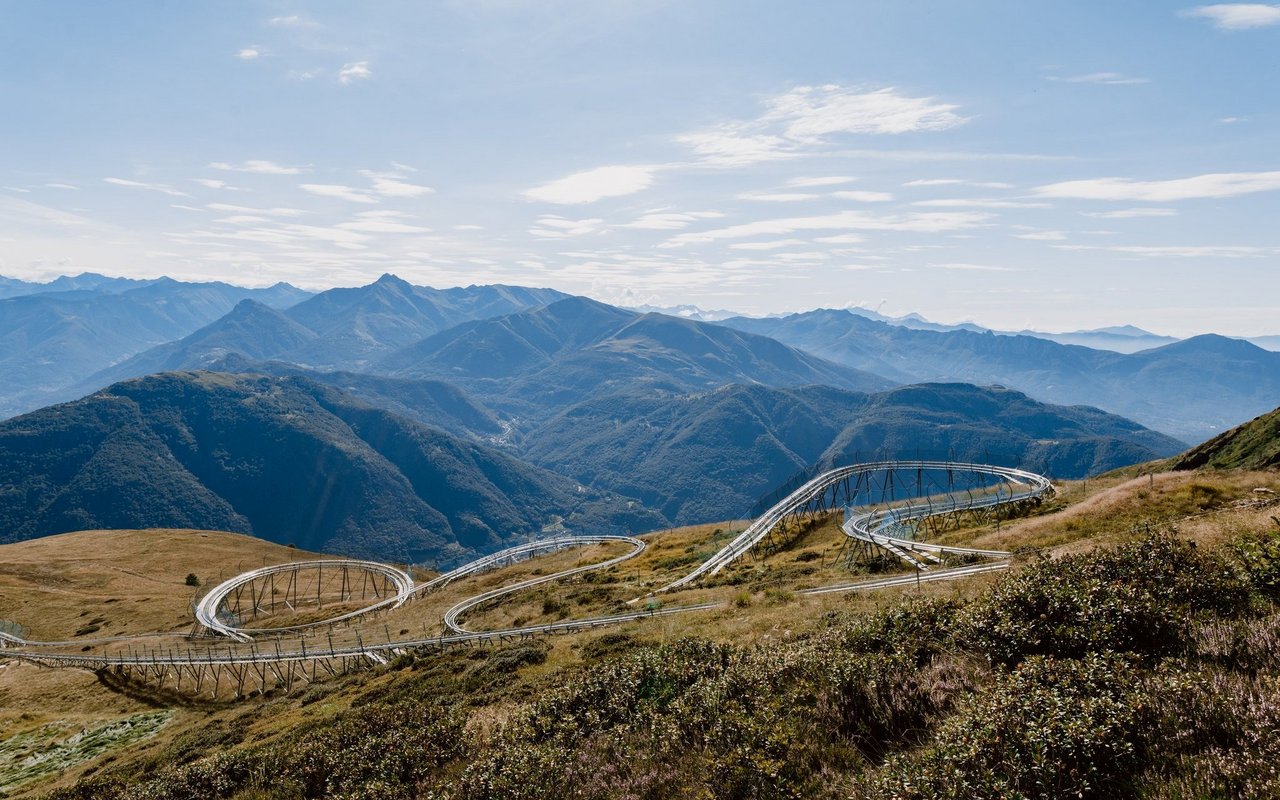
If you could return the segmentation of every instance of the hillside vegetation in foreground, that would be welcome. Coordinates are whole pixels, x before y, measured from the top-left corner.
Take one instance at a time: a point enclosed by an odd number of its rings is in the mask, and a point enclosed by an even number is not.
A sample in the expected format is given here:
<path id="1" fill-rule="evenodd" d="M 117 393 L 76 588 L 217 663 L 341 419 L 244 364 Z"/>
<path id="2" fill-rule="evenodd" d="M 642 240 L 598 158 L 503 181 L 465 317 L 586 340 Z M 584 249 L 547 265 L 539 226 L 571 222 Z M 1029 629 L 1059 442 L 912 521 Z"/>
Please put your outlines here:
<path id="1" fill-rule="evenodd" d="M 374 798 L 1137 797 L 1276 796 L 1280 783 L 1272 771 L 1280 746 L 1273 719 L 1280 702 L 1280 533 L 1276 495 L 1280 474 L 1172 473 L 1072 484 L 1037 517 L 951 536 L 1035 547 L 1008 576 L 865 595 L 803 597 L 790 592 L 798 557 L 820 540 L 804 539 L 725 578 L 723 609 L 539 641 L 400 659 L 388 666 L 314 685 L 302 692 L 231 703 L 204 702 L 69 671 L 49 671 L 11 662 L 0 669 L 0 782 L 18 795 L 64 798 Z M 29 562 L 12 567 L 3 593 L 62 580 L 58 604 L 83 595 L 89 618 L 114 605 L 90 590 L 118 561 L 59 578 Z M 706 528 L 653 535 L 652 564 L 661 572 L 727 533 Z M 461 595 L 537 570 L 559 570 L 569 553 L 479 576 Z M 31 753 L 55 753 L 65 768 L 19 786 L 7 783 Z M 127 721 L 135 734 L 103 749 L 71 752 L 85 738 L 110 739 L 109 723 Z M 176 561 L 157 577 L 155 595 L 190 596 Z M 555 602 L 592 592 L 591 573 L 552 589 Z M 211 534 L 185 551 L 191 563 L 209 562 Z M 122 552 L 145 540 L 145 534 L 119 538 Z"/>

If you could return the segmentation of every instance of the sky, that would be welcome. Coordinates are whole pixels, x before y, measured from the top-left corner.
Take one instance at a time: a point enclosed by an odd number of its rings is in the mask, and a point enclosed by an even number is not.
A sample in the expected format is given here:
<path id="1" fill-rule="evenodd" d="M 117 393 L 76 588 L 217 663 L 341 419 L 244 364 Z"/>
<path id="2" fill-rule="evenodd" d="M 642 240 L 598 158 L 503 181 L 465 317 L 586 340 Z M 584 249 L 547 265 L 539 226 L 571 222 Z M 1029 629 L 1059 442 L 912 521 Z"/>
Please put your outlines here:
<path id="1" fill-rule="evenodd" d="M 31 280 L 83 272 L 266 285 L 280 280 L 311 289 L 365 284 L 388 272 L 427 286 L 503 283 L 551 287 L 624 305 L 693 305 L 757 314 L 856 306 L 1005 329 L 1072 330 L 1131 323 L 1164 334 L 1280 335 L 1280 5 L 1097 0 L 776 0 L 474 0 L 406 2 L 0 2 L 0 275 Z"/>

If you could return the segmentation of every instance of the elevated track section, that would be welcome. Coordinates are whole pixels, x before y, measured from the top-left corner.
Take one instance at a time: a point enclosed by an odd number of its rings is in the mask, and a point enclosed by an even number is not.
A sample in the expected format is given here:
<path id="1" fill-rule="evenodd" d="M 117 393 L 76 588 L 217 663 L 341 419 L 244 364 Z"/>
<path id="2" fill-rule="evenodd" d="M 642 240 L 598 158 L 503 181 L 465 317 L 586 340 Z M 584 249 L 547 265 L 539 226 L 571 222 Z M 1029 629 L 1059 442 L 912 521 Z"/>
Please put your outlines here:
<path id="1" fill-rule="evenodd" d="M 73 667 L 198 694 L 243 696 L 247 693 L 283 689 L 391 660 L 401 654 L 480 646 L 571 632 L 651 617 L 687 613 L 723 607 L 717 602 L 665 607 L 652 595 L 641 609 L 619 614 L 494 630 L 472 630 L 462 617 L 489 603 L 533 587 L 621 564 L 645 551 L 645 541 L 627 536 L 576 536 L 538 540 L 506 549 L 417 584 L 407 571 L 378 562 L 344 559 L 295 562 L 254 569 L 218 584 L 195 604 L 195 634 L 186 640 L 167 634 L 55 643 L 31 641 L 17 631 L 0 629 L 0 656 L 50 667 Z M 764 547 L 801 518 L 844 511 L 842 530 L 849 546 L 891 554 L 913 568 L 912 573 L 803 590 L 804 595 L 873 590 L 912 583 L 952 580 L 1008 568 L 1008 552 L 935 544 L 924 539 L 952 525 L 976 524 L 1042 501 L 1054 492 L 1048 478 L 1026 471 L 980 464 L 923 460 L 873 462 L 834 469 L 813 477 L 764 512 L 730 542 L 685 575 L 661 588 L 658 593 L 674 592 L 714 576 L 736 560 Z M 591 545 L 621 545 L 628 549 L 619 555 L 482 592 L 455 603 L 442 615 L 443 635 L 395 638 L 389 628 L 360 630 L 359 620 L 396 609 L 455 582 L 539 555 Z M 270 626 L 274 615 L 313 617 L 291 624 Z M 947 566 L 946 557 L 995 561 Z M 352 636 L 333 638 L 336 625 L 347 625 Z"/>

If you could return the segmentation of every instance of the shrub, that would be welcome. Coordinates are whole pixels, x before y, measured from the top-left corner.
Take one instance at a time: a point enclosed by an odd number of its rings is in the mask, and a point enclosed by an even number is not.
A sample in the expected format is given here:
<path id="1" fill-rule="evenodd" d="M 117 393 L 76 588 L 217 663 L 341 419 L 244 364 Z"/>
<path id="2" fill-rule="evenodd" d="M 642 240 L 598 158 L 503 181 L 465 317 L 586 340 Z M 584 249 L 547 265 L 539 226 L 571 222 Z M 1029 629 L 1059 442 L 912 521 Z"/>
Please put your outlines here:
<path id="1" fill-rule="evenodd" d="M 196 587 L 202 585 L 197 575 L 193 573 L 189 573 L 185 579 L 185 586 Z"/>
<path id="2" fill-rule="evenodd" d="M 1231 544 L 1231 550 L 1251 584 L 1262 593 L 1274 600 L 1280 600 L 1280 531 L 1262 531 L 1238 537 Z"/>
<path id="3" fill-rule="evenodd" d="M 1156 654 L 1172 652 L 1185 642 L 1192 619 L 1204 615 L 1238 615 L 1250 606 L 1248 586 L 1221 560 L 1198 550 L 1194 544 L 1157 533 L 1134 544 L 1053 559 L 1044 558 L 1002 581 L 967 611 L 963 636 L 973 647 L 998 662 L 1014 664 L 1034 654 L 1074 657 L 1109 650 Z"/>
<path id="4" fill-rule="evenodd" d="M 1160 691 L 1144 684 L 1134 662 L 1119 656 L 1090 655 L 1081 660 L 1032 657 L 942 726 L 933 745 L 919 755 L 892 759 L 881 774 L 870 781 L 876 793 L 897 798 L 1060 797 L 1113 797 L 1126 794 L 1132 770 L 1140 764 L 1146 743 L 1143 735 L 1156 715 L 1153 705 Z"/>

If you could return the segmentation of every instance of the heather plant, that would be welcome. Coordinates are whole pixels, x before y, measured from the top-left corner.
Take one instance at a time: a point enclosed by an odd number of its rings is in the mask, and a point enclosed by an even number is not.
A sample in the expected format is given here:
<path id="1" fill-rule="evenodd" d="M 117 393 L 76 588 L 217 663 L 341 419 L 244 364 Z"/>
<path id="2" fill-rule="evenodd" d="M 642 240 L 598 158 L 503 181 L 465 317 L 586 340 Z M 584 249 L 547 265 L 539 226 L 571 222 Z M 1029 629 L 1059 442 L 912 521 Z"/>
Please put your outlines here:
<path id="1" fill-rule="evenodd" d="M 1041 559 L 1002 581 L 965 611 L 963 636 L 970 647 L 997 662 L 1012 665 L 1034 655 L 1077 657 L 1108 650 L 1160 654 L 1173 652 L 1184 642 L 1194 619 L 1208 615 L 1236 616 L 1249 610 L 1251 597 L 1247 583 L 1222 559 L 1198 549 L 1194 543 L 1158 533 L 1135 542 L 1089 553 Z"/>

